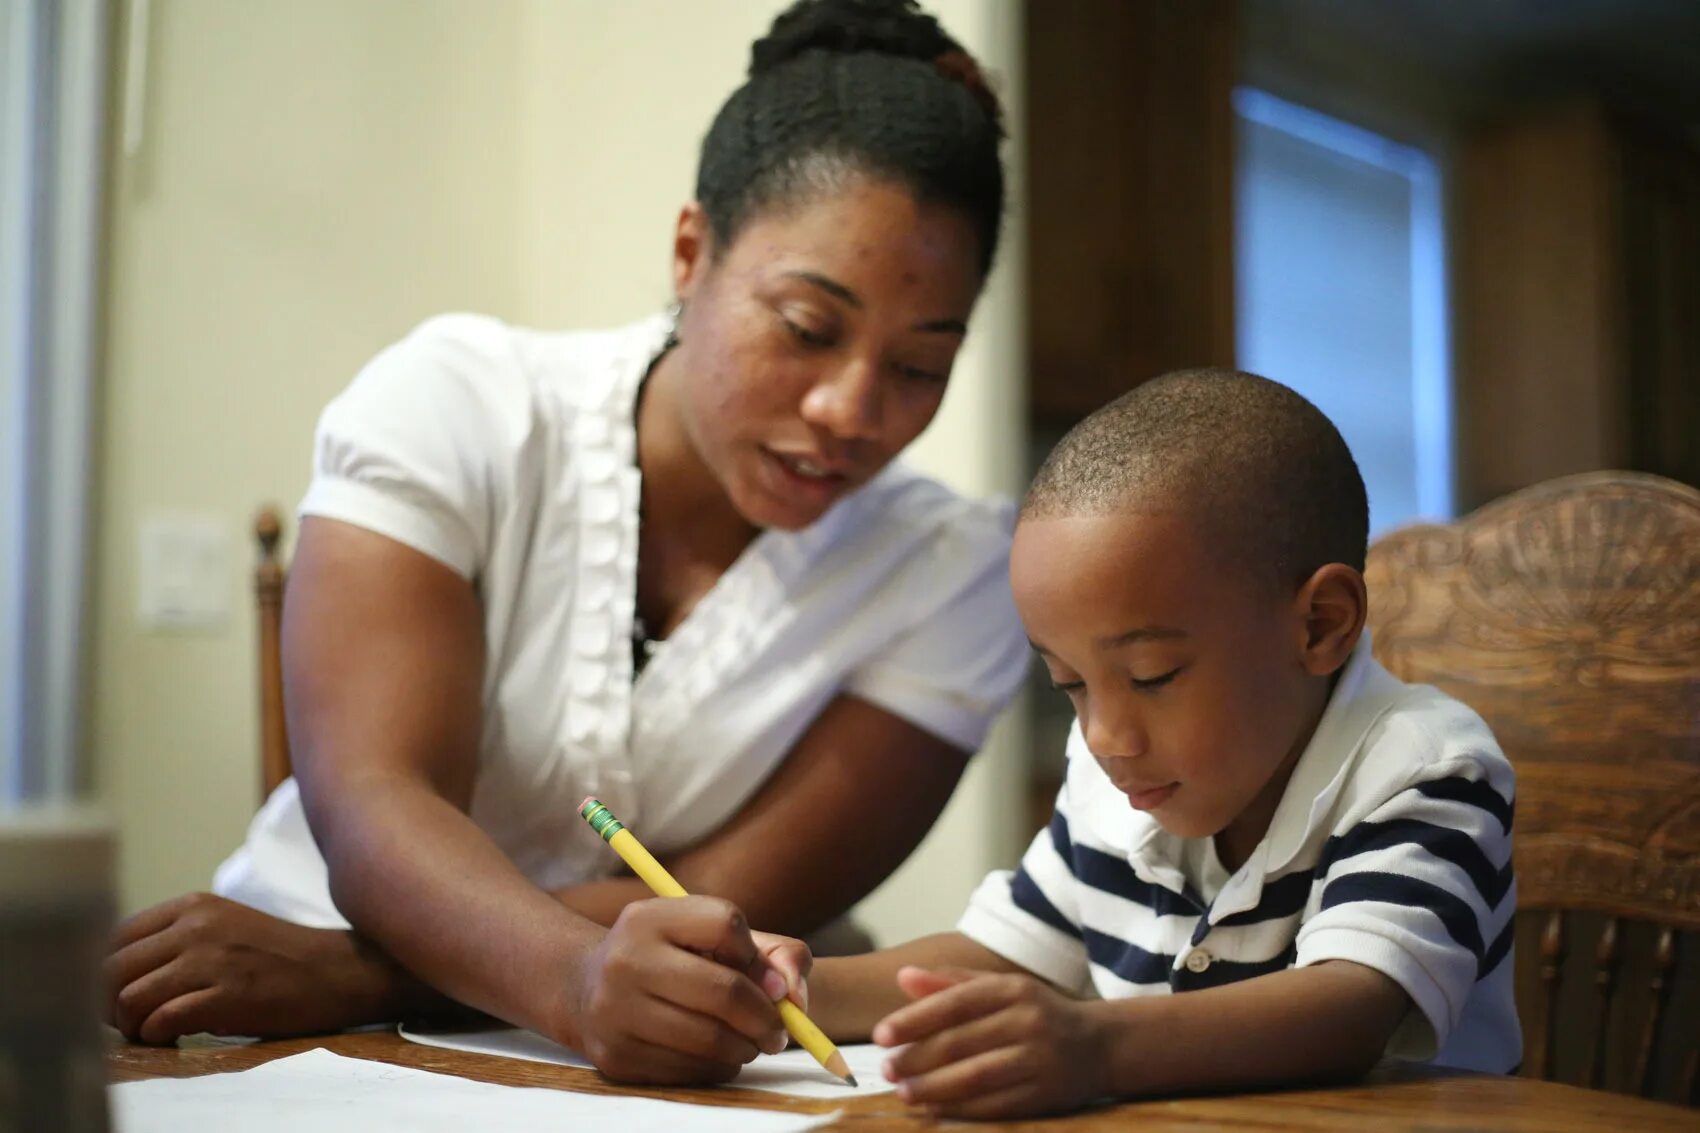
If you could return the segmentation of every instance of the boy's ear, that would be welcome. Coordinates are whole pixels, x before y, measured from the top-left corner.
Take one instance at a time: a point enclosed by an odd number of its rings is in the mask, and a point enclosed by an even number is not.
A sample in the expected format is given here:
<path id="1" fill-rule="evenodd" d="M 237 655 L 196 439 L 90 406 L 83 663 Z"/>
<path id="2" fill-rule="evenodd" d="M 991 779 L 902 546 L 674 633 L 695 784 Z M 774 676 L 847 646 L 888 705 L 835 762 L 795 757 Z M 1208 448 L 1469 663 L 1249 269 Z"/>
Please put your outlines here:
<path id="1" fill-rule="evenodd" d="M 1298 608 L 1304 620 L 1303 665 L 1313 675 L 1322 676 L 1332 674 L 1344 664 L 1361 636 L 1367 614 L 1367 590 L 1361 573 L 1347 564 L 1331 563 L 1320 567 L 1301 587 L 1297 597 Z"/>

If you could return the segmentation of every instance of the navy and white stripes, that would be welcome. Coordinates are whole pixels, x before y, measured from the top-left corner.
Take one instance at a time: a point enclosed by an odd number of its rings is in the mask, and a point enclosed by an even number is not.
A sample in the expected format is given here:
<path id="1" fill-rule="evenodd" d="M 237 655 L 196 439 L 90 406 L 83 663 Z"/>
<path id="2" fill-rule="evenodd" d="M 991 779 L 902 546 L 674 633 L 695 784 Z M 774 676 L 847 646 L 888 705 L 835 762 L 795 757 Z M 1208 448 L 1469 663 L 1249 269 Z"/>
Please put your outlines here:
<path id="1" fill-rule="evenodd" d="M 1131 807 L 1098 768 L 1075 730 L 1068 776 L 1051 823 L 1034 840 L 1017 871 L 994 874 L 980 886 L 959 926 L 966 935 L 1061 986 L 1110 998 L 1216 987 L 1297 966 L 1344 958 L 1382 971 L 1409 992 L 1415 1008 L 1390 1045 L 1388 1055 L 1495 1072 L 1510 1071 L 1522 1056 L 1512 989 L 1511 940 L 1516 897 L 1510 850 L 1514 792 L 1512 771 L 1476 714 L 1432 688 L 1402 685 L 1377 664 L 1361 645 L 1291 780 L 1265 838 L 1244 866 L 1214 892 L 1196 860 L 1215 861 L 1208 845 L 1189 846 Z"/>

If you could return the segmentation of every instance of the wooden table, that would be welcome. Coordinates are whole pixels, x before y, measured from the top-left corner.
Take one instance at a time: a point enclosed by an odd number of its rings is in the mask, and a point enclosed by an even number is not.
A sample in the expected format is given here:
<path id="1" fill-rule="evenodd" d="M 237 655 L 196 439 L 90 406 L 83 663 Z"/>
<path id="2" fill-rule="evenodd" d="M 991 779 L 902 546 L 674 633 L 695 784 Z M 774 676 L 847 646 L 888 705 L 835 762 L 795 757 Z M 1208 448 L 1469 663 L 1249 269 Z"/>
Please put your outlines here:
<path id="1" fill-rule="evenodd" d="M 1008 1133 L 1066 1128 L 1084 1133 L 1232 1130 L 1236 1133 L 1300 1131 L 1515 1131 L 1527 1133 L 1700 1131 L 1700 1112 L 1624 1096 L 1523 1079 L 1413 1069 L 1378 1073 L 1364 1083 L 1343 1087 L 1130 1103 L 1064 1118 L 987 1126 Z M 894 1095 L 830 1101 L 735 1089 L 632 1089 L 612 1086 L 593 1071 L 423 1047 L 383 1031 L 241 1045 L 177 1049 L 121 1045 L 109 1057 L 113 1081 L 190 1076 L 247 1069 L 283 1056 L 321 1047 L 340 1054 L 501 1084 L 555 1088 L 590 1093 L 617 1093 L 702 1104 L 751 1107 L 812 1113 L 846 1111 L 832 1127 L 857 1133 L 894 1133 L 938 1127 L 910 1113 Z M 736 1118 L 729 1114 L 728 1128 L 737 1128 Z"/>

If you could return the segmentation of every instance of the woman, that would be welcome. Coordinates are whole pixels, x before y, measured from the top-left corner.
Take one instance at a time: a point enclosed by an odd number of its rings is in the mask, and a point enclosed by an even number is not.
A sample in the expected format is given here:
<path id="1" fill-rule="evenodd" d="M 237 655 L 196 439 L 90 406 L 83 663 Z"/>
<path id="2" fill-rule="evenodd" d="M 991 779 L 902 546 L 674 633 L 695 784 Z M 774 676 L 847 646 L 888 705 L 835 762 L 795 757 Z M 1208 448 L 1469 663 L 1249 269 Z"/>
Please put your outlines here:
<path id="1" fill-rule="evenodd" d="M 719 1080 L 782 1039 L 772 1000 L 786 990 L 748 926 L 802 935 L 840 914 L 891 872 L 928 829 L 1025 667 L 1025 647 L 1007 592 L 1008 515 L 889 463 L 932 420 L 995 250 L 1003 198 L 997 107 L 969 56 L 910 0 L 802 0 L 754 47 L 749 80 L 722 107 L 703 144 L 695 200 L 680 211 L 673 246 L 674 315 L 599 333 L 541 334 L 466 315 L 432 320 L 373 361 L 323 416 L 285 614 L 286 701 L 297 778 L 278 788 L 206 895 L 149 909 L 124 927 L 107 967 L 115 1023 L 147 1042 L 198 1030 L 271 1034 L 328 1029 L 395 1017 L 449 998 L 558 1038 L 623 1079 L 676 1082 Z M 585 793 L 603 797 L 702 899 L 652 901 L 576 816 Z"/>

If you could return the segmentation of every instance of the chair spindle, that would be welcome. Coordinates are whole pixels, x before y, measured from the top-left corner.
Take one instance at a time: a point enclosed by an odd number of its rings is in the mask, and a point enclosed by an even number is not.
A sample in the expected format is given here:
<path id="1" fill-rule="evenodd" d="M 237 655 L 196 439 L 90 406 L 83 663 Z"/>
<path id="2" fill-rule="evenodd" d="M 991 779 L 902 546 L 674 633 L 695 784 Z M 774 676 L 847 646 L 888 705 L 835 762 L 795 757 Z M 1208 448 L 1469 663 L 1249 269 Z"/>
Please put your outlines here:
<path id="1" fill-rule="evenodd" d="M 1700 1042 L 1696 1042 L 1690 1051 L 1687 1061 L 1681 1096 L 1686 1097 L 1688 1105 L 1700 1107 Z"/>
<path id="2" fill-rule="evenodd" d="M 1604 922 L 1596 948 L 1594 981 L 1598 998 L 1598 1021 L 1591 1034 L 1585 1084 L 1589 1088 L 1600 1088 L 1606 1059 L 1607 1042 L 1616 987 L 1616 973 L 1620 956 L 1618 947 L 1620 922 L 1619 917 L 1608 917 Z"/>
<path id="3" fill-rule="evenodd" d="M 1554 1022 L 1556 1016 L 1558 992 L 1567 945 L 1563 912 L 1557 909 L 1549 911 L 1540 941 L 1540 978 L 1543 989 L 1538 1037 L 1534 1052 L 1536 1063 L 1533 1069 L 1533 1076 L 1543 1079 L 1552 1079 L 1556 1069 L 1556 1036 Z"/>
<path id="4" fill-rule="evenodd" d="M 1659 1026 L 1669 990 L 1670 974 L 1674 966 L 1676 950 L 1674 927 L 1664 926 L 1656 939 L 1649 982 L 1649 1005 L 1647 1019 L 1638 1048 L 1632 1081 L 1633 1089 L 1642 1096 L 1651 1096 Z"/>

